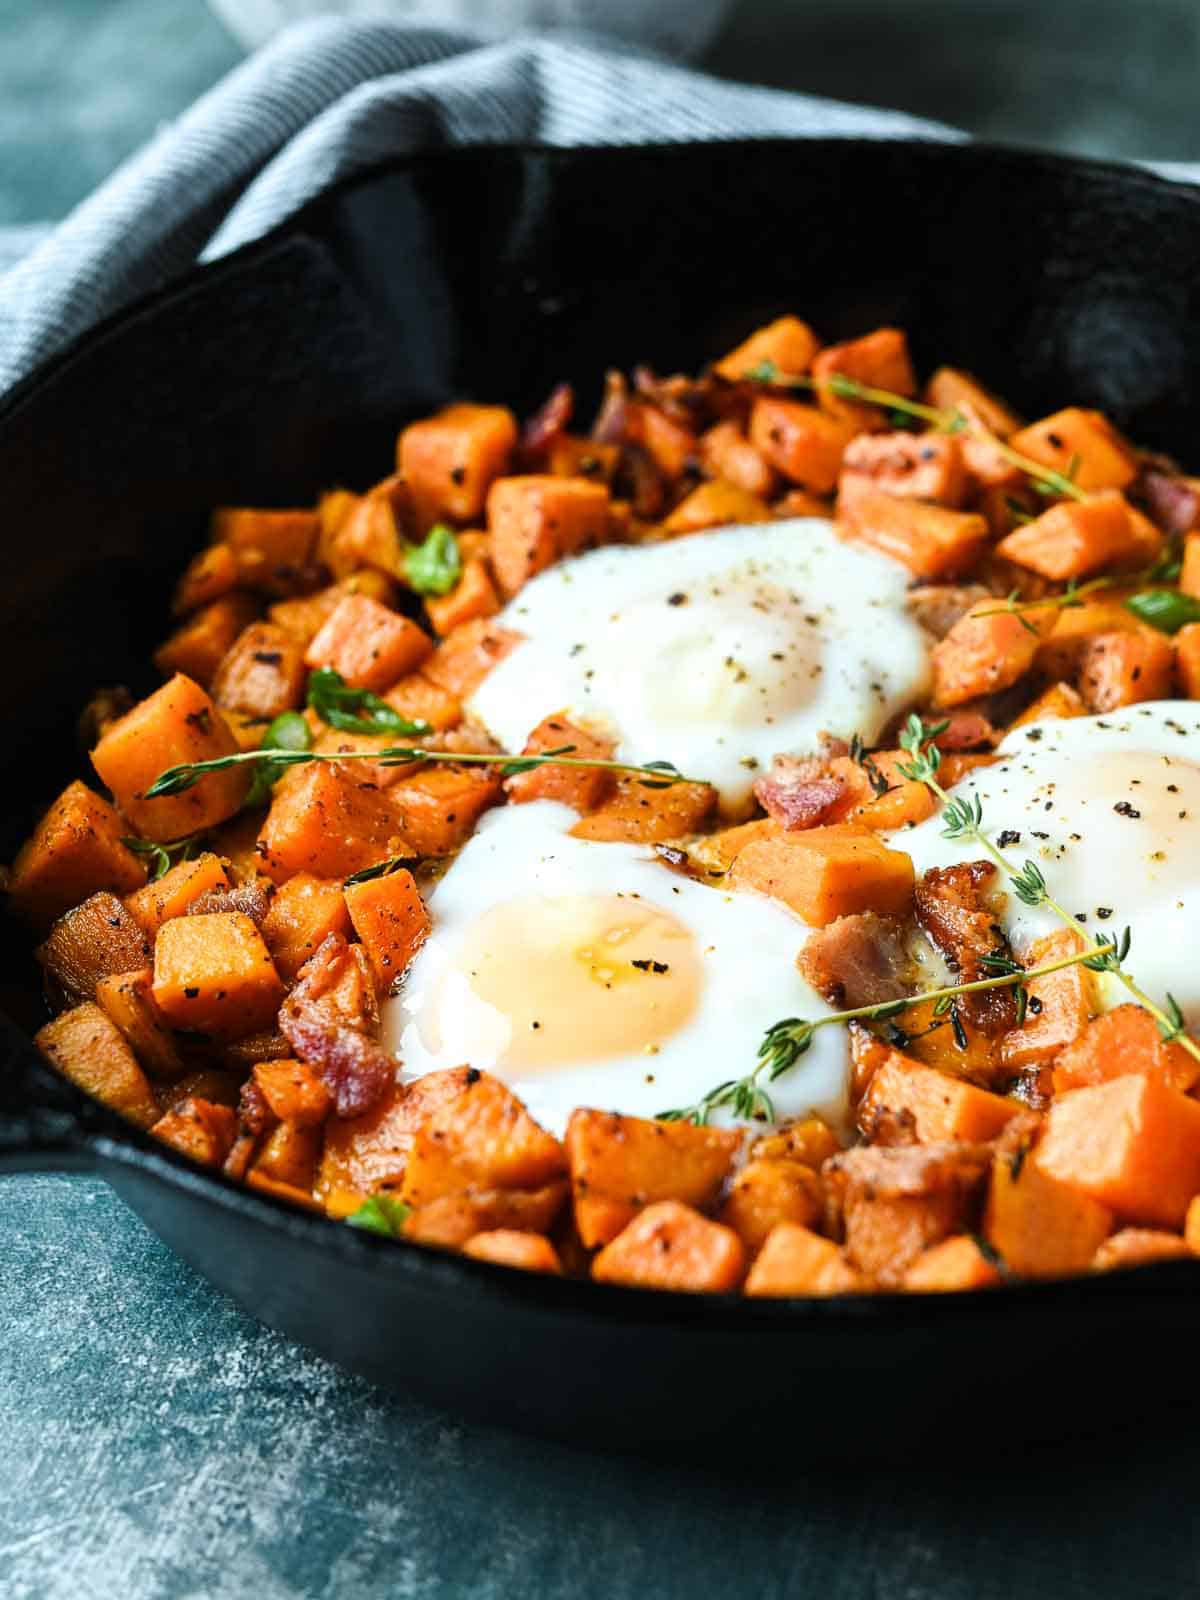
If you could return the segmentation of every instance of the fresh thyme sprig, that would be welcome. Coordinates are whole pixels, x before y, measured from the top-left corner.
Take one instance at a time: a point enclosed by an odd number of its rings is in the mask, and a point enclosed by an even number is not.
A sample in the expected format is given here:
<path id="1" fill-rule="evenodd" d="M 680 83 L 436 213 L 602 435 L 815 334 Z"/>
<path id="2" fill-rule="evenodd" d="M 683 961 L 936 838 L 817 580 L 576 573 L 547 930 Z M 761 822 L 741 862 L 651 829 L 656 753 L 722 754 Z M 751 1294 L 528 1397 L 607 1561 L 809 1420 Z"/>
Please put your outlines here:
<path id="1" fill-rule="evenodd" d="M 170 868 L 178 862 L 192 859 L 200 852 L 201 840 L 198 834 L 167 844 L 132 836 L 124 837 L 119 841 L 135 854 L 147 858 L 149 872 L 148 883 L 154 883 L 160 880 Z"/>
<path id="2" fill-rule="evenodd" d="M 789 1018 L 776 1023 L 767 1031 L 758 1049 L 756 1067 L 744 1077 L 718 1084 L 693 1105 L 657 1113 L 658 1120 L 705 1123 L 714 1111 L 726 1106 L 742 1120 L 775 1121 L 773 1103 L 761 1080 L 773 1082 L 791 1070 L 811 1046 L 815 1034 L 821 1028 L 853 1021 L 887 1021 L 910 1008 L 932 1002 L 935 1016 L 954 1015 L 953 1009 L 960 996 L 1007 987 L 1023 992 L 1030 981 L 1076 965 L 1091 966 L 1095 960 L 1110 958 L 1120 946 L 1117 940 L 1106 940 L 1094 951 L 1082 950 L 1028 970 L 1007 956 L 984 957 L 984 964 L 997 969 L 993 976 L 963 984 L 950 985 L 882 1003 L 838 1011 L 816 1019 Z"/>
<path id="3" fill-rule="evenodd" d="M 206 774 L 241 765 L 268 766 L 276 778 L 287 767 L 314 762 L 346 762 L 365 759 L 383 766 L 407 765 L 412 762 L 440 762 L 497 766 L 504 777 L 546 765 L 605 770 L 639 776 L 641 786 L 658 790 L 682 783 L 701 782 L 682 775 L 671 762 L 659 761 L 640 764 L 573 757 L 574 745 L 565 745 L 557 749 L 516 757 L 494 752 L 465 752 L 428 749 L 420 746 L 389 746 L 378 750 L 319 752 L 309 749 L 262 748 L 166 769 L 145 792 L 146 799 L 182 793 L 194 786 Z"/>
<path id="4" fill-rule="evenodd" d="M 817 391 L 824 388 L 836 396 L 879 406 L 892 413 L 893 419 L 910 417 L 918 419 L 947 434 L 968 433 L 991 446 L 1006 461 L 1031 479 L 1038 492 L 1079 500 L 1086 499 L 1086 494 L 1072 479 L 1073 462 L 1067 473 L 1061 473 L 1019 452 L 985 426 L 981 420 L 956 408 L 948 410 L 927 405 L 891 391 L 864 384 L 846 374 L 834 373 L 822 380 L 808 375 L 783 375 L 773 363 L 766 361 L 742 374 L 744 380 L 770 387 Z"/>
<path id="5" fill-rule="evenodd" d="M 1123 587 L 1133 587 L 1139 590 L 1124 601 L 1125 606 L 1142 620 L 1167 633 L 1174 633 L 1187 622 L 1200 620 L 1200 602 L 1178 591 L 1153 587 L 1143 590 L 1142 585 L 1160 585 L 1178 578 L 1181 568 L 1181 560 L 1176 550 L 1169 548 L 1155 562 L 1139 572 L 1102 575 L 1080 583 L 1072 579 L 1060 593 L 1033 600 L 1022 600 L 1018 590 L 1012 591 L 1003 602 L 994 607 L 973 612 L 976 617 L 1007 614 L 1016 616 L 1028 630 L 1035 633 L 1040 631 L 1023 619 L 1031 613 L 1080 608 L 1086 596 L 1094 592 Z"/>
<path id="6" fill-rule="evenodd" d="M 1035 862 L 1027 860 L 1017 869 L 983 829 L 983 812 L 980 797 L 951 797 L 938 780 L 941 753 L 933 740 L 948 724 L 927 724 L 915 713 L 910 716 L 899 742 L 912 759 L 897 768 L 904 776 L 925 785 L 943 806 L 943 837 L 953 840 L 969 840 L 983 850 L 1009 881 L 1018 899 L 1032 908 L 1044 906 L 1076 934 L 1080 933 L 1079 921 L 1051 895 L 1042 872 Z M 1165 1008 L 1153 1000 L 1123 967 L 1131 946 L 1131 930 L 1127 928 L 1115 941 L 1099 934 L 1094 939 L 1098 947 L 1082 964 L 1090 970 L 1113 975 L 1154 1018 L 1164 1043 L 1177 1042 L 1200 1062 L 1200 1045 L 1186 1033 L 1182 1013 L 1174 997 L 1167 993 Z"/>

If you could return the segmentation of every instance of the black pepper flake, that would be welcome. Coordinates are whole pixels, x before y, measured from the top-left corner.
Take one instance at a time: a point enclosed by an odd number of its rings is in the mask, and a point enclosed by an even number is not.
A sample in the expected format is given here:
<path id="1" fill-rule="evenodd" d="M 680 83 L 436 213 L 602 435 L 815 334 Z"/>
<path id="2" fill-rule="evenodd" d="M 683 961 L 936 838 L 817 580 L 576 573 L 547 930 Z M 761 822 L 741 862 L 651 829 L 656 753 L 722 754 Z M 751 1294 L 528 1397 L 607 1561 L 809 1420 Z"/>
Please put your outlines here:
<path id="1" fill-rule="evenodd" d="M 1028 740 L 1035 742 L 1040 741 L 1043 737 L 1043 730 L 1039 728 L 1035 727 L 1026 730 L 1025 735 Z"/>
<path id="2" fill-rule="evenodd" d="M 1141 813 L 1127 801 L 1120 801 L 1114 804 L 1113 810 L 1116 814 L 1135 820 L 1140 818 Z"/>
<path id="3" fill-rule="evenodd" d="M 1049 834 L 1043 831 L 1035 830 L 1031 830 L 1031 836 L 1040 840 L 1047 840 L 1051 837 Z"/>
<path id="4" fill-rule="evenodd" d="M 184 992 L 185 998 L 194 999 L 198 997 L 200 992 L 199 987 L 185 987 Z"/>
<path id="5" fill-rule="evenodd" d="M 633 959 L 630 964 L 639 971 L 663 974 L 669 970 L 669 964 L 657 960 L 647 959 Z"/>
<path id="6" fill-rule="evenodd" d="M 468 1068 L 465 1081 L 466 1087 L 473 1087 L 480 1079 L 482 1075 L 478 1069 Z"/>
<path id="7" fill-rule="evenodd" d="M 1008 829 L 1003 829 L 999 835 L 997 840 L 998 846 L 1002 848 L 1017 845 L 1021 842 L 1021 835 L 1018 830 Z"/>
<path id="8" fill-rule="evenodd" d="M 1098 906 L 1096 909 L 1096 915 L 1099 920 L 1108 920 L 1113 914 L 1113 908 L 1106 906 Z"/>
<path id="9" fill-rule="evenodd" d="M 668 597 L 668 604 L 674 607 L 677 607 L 686 604 L 688 600 L 687 594 L 683 592 L 675 592 Z"/>

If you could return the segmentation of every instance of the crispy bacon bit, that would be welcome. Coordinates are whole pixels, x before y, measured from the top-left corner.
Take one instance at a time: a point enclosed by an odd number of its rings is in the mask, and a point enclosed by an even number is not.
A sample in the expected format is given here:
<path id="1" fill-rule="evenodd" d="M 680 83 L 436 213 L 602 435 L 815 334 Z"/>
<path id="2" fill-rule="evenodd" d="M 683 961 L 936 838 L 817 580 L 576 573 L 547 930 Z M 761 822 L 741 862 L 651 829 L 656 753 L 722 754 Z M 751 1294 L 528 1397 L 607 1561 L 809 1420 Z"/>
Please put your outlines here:
<path id="1" fill-rule="evenodd" d="M 988 861 L 980 860 L 927 871 L 916 885 L 915 906 L 918 923 L 964 984 L 997 975 L 983 964 L 987 955 L 1011 955 L 1007 940 L 982 898 L 997 869 Z M 962 997 L 956 1002 L 963 1019 L 990 1037 L 1015 1027 L 1016 1007 L 1011 988 L 1004 987 Z"/>
<path id="2" fill-rule="evenodd" d="M 981 585 L 943 585 L 929 584 L 912 589 L 907 596 L 907 607 L 916 621 L 938 640 L 944 638 L 955 624 L 979 601 L 988 599 L 991 592 Z"/>
<path id="3" fill-rule="evenodd" d="M 842 917 L 811 934 L 796 961 L 802 974 L 827 1002 L 837 1008 L 876 1005 L 906 997 L 914 991 L 906 976 L 909 960 L 904 944 L 903 928 L 897 920 L 870 912 Z"/>
<path id="4" fill-rule="evenodd" d="M 210 889 L 197 898 L 188 908 L 187 915 L 193 915 L 237 912 L 247 916 L 259 927 L 269 910 L 269 896 L 258 884 L 248 883 L 229 889 Z"/>
<path id="5" fill-rule="evenodd" d="M 998 736 L 990 721 L 980 713 L 968 711 L 955 711 L 947 714 L 949 726 L 936 736 L 935 742 L 943 753 L 990 749 L 998 742 Z"/>
<path id="6" fill-rule="evenodd" d="M 519 442 L 523 454 L 537 456 L 543 454 L 567 428 L 574 411 L 574 392 L 570 384 L 559 383 L 544 403 L 524 424 Z"/>
<path id="7" fill-rule="evenodd" d="M 239 1124 L 244 1131 L 257 1135 L 262 1133 L 274 1119 L 266 1099 L 256 1081 L 251 1076 L 242 1086 L 239 1097 L 238 1110 Z"/>
<path id="8" fill-rule="evenodd" d="M 330 934 L 302 969 L 297 983 L 280 1010 L 279 1025 L 298 1059 L 315 1067 L 334 1097 L 334 1114 L 341 1119 L 361 1115 L 376 1104 L 395 1080 L 396 1064 L 362 1028 L 350 1025 L 343 1013 L 321 1003 L 333 992 L 355 955 L 341 934 Z"/>
<path id="9" fill-rule="evenodd" d="M 618 371 L 609 369 L 605 377 L 605 389 L 600 408 L 592 427 L 591 436 L 596 442 L 611 443 L 621 443 L 625 436 L 628 422 L 629 390 L 624 376 Z"/>
<path id="10" fill-rule="evenodd" d="M 754 795 L 768 815 L 788 830 L 810 828 L 821 822 L 843 797 L 846 786 L 842 779 L 829 773 L 824 756 L 800 757 L 777 756 L 769 773 L 754 784 Z"/>
<path id="11" fill-rule="evenodd" d="M 1200 508 L 1200 499 L 1195 490 L 1185 479 L 1173 472 L 1156 467 L 1149 467 L 1143 471 L 1138 488 L 1153 521 L 1168 534 L 1181 535 L 1195 529 Z"/>

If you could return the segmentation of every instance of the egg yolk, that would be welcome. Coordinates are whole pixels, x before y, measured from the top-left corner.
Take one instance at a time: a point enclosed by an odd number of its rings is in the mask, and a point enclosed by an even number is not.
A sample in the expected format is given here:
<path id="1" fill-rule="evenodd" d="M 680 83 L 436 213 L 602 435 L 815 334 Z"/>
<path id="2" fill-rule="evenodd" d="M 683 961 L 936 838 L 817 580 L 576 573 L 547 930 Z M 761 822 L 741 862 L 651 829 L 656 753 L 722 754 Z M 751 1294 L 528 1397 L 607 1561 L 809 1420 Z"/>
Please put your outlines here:
<path id="1" fill-rule="evenodd" d="M 530 1072 L 639 1053 L 650 1054 L 691 1020 L 698 1007 L 702 981 L 701 957 L 691 932 L 667 911 L 631 896 L 571 895 L 506 902 L 479 916 L 425 998 L 416 1020 L 422 1043 L 434 1055 L 454 1044 L 468 1049 L 472 1062 Z"/>

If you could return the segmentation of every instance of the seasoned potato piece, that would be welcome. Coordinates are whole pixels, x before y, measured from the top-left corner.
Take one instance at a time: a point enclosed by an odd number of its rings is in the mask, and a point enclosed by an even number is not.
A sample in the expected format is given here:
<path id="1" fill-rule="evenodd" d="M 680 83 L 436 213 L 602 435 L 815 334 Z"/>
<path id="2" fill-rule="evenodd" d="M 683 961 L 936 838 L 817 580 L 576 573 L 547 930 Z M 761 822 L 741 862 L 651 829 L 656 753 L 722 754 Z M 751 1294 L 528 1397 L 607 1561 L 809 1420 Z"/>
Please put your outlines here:
<path id="1" fill-rule="evenodd" d="M 143 1128 L 148 1128 L 159 1119 L 159 1108 L 149 1082 L 120 1031 L 100 1007 L 89 1001 L 75 1007 L 42 1027 L 33 1041 L 54 1067 L 84 1091 Z"/>
<path id="2" fill-rule="evenodd" d="M 147 870 L 138 856 L 121 841 L 131 831 L 114 808 L 79 781 L 68 786 L 42 818 L 30 839 L 23 845 L 14 862 L 8 887 L 11 906 L 41 928 L 98 890 L 130 891 L 144 883 Z"/>
<path id="3" fill-rule="evenodd" d="M 470 1187 L 536 1189 L 561 1176 L 567 1168 L 561 1143 L 537 1125 L 517 1098 L 496 1079 L 485 1073 L 469 1073 L 461 1094 L 427 1118 L 417 1129 L 404 1175 L 402 1199 L 413 1206 L 425 1205 L 445 1194 Z"/>
<path id="4" fill-rule="evenodd" d="M 159 1008 L 175 1027 L 229 1040 L 251 1034 L 273 1023 L 283 997 L 283 988 L 259 931 L 248 916 L 234 912 L 177 917 L 162 925 L 155 943 L 153 998 Z"/>
<path id="5" fill-rule="evenodd" d="M 600 1282 L 692 1292 L 731 1292 L 739 1285 L 745 1270 L 745 1251 L 736 1233 L 721 1224 L 710 1221 L 690 1207 L 668 1199 L 646 1207 L 594 1259 L 591 1275 Z"/>
<path id="6" fill-rule="evenodd" d="M 102 890 L 59 918 L 35 954 L 53 988 L 68 1000 L 93 1000 L 97 983 L 105 977 L 142 968 L 150 961 L 150 947 L 141 929 L 118 898 Z"/>

